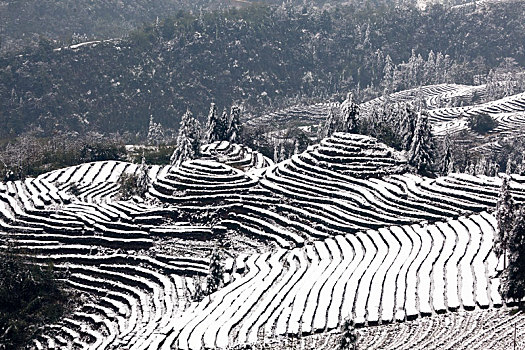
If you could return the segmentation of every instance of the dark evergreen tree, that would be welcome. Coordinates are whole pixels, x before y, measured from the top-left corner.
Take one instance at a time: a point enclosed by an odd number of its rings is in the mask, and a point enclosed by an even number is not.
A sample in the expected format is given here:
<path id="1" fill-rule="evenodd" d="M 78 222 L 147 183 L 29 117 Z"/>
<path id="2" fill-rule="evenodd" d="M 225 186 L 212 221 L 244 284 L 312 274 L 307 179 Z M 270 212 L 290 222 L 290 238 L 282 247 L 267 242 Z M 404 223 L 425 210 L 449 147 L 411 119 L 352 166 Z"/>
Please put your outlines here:
<path id="1" fill-rule="evenodd" d="M 218 128 L 217 124 L 219 123 L 218 119 L 217 110 L 215 103 L 211 103 L 210 109 L 208 115 L 206 127 L 206 131 L 205 140 L 207 143 L 211 143 L 215 141 L 220 140 L 220 136 L 217 132 Z"/>
<path id="2" fill-rule="evenodd" d="M 242 131 L 241 129 L 242 127 L 240 119 L 241 119 L 241 109 L 237 106 L 233 106 L 231 107 L 230 116 L 228 130 L 227 134 L 230 142 L 235 143 L 240 142 L 240 138 Z"/>
<path id="3" fill-rule="evenodd" d="M 209 269 L 209 273 L 207 277 L 207 295 L 211 294 L 215 292 L 219 289 L 223 282 L 224 276 L 224 269 L 222 263 L 222 255 L 219 249 L 215 249 L 212 253 L 210 258 Z"/>
<path id="4" fill-rule="evenodd" d="M 507 298 L 511 298 L 520 301 L 525 297 L 525 210 L 522 209 L 516 216 L 516 220 L 508 238 L 508 267 L 504 270 L 502 278 L 502 283 L 500 287 L 502 294 Z"/>
<path id="5" fill-rule="evenodd" d="M 451 142 L 449 135 L 448 134 L 444 137 L 443 142 L 443 156 L 441 162 L 441 167 L 440 171 L 441 175 L 445 176 L 453 172 L 454 170 L 454 160 L 452 151 Z"/>
<path id="6" fill-rule="evenodd" d="M 406 103 L 400 103 L 397 108 L 399 115 L 397 119 L 399 121 L 401 138 L 402 136 L 401 148 L 405 150 L 410 150 L 415 132 L 418 115 L 414 108 L 410 104 Z"/>
<path id="7" fill-rule="evenodd" d="M 359 111 L 359 107 L 353 100 L 353 95 L 350 91 L 347 95 L 346 99 L 341 105 L 341 119 L 340 124 L 337 128 L 337 131 L 347 132 L 352 133 L 356 131 L 358 126 Z"/>
<path id="8" fill-rule="evenodd" d="M 322 138 L 330 137 L 333 133 L 337 131 L 338 127 L 338 119 L 332 108 L 330 108 L 329 112 L 325 121 L 324 126 L 323 124 Z"/>
<path id="9" fill-rule="evenodd" d="M 137 177 L 137 184 L 136 182 L 137 189 L 137 193 L 140 197 L 144 198 L 148 190 L 150 182 L 150 178 L 148 172 L 149 172 L 149 168 L 147 164 L 146 163 L 144 155 L 143 154 L 141 164 L 138 170 Z"/>
<path id="10" fill-rule="evenodd" d="M 508 176 L 503 176 L 502 183 L 499 192 L 499 196 L 496 207 L 496 217 L 498 225 L 497 233 L 495 237 L 494 248 L 493 247 L 495 254 L 499 257 L 503 256 L 505 267 L 507 260 L 506 253 L 508 248 L 509 236 L 514 223 L 514 215 L 515 205 L 510 191 L 509 178 Z"/>
<path id="11" fill-rule="evenodd" d="M 216 139 L 219 141 L 228 141 L 229 139 L 229 134 L 228 136 L 230 118 L 229 117 L 226 109 L 225 107 L 222 113 L 218 119 L 216 125 L 216 132 L 215 132 L 218 138 Z"/>
<path id="12" fill-rule="evenodd" d="M 413 166 L 420 175 L 428 175 L 432 174 L 432 169 L 434 161 L 434 141 L 427 115 L 425 112 L 419 112 L 416 126 L 410 149 L 408 153 L 408 158 L 409 164 Z"/>

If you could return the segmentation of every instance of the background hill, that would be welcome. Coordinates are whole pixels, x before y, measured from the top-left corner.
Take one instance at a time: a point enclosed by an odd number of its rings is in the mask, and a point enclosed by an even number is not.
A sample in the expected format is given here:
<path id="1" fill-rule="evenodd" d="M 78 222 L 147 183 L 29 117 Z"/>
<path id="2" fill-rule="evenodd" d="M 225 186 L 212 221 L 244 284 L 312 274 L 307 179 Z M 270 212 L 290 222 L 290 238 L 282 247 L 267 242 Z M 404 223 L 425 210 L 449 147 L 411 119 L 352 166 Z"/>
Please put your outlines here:
<path id="1" fill-rule="evenodd" d="M 244 104 L 246 111 L 254 113 L 306 99 L 324 100 L 353 90 L 363 100 L 382 94 L 385 88 L 395 91 L 425 84 L 448 82 L 469 83 L 486 77 L 492 68 L 503 66 L 522 67 L 525 63 L 523 39 L 525 35 L 524 2 L 486 3 L 482 6 L 458 10 L 435 6 L 423 13 L 414 5 L 395 6 L 390 2 L 366 2 L 322 11 L 312 7 L 304 8 L 255 6 L 199 15 L 183 14 L 146 26 L 123 39 L 73 46 L 57 50 L 50 41 L 42 40 L 37 48 L 16 54 L 5 54 L 0 59 L 0 120 L 5 127 L 0 131 L 0 138 L 10 138 L 37 126 L 45 136 L 52 130 L 96 131 L 105 134 L 117 132 L 128 133 L 127 140 L 146 138 L 149 117 L 169 128 L 177 128 L 182 113 L 189 107 L 198 115 L 206 114 L 210 101 L 215 101 L 221 110 L 235 102 Z"/>

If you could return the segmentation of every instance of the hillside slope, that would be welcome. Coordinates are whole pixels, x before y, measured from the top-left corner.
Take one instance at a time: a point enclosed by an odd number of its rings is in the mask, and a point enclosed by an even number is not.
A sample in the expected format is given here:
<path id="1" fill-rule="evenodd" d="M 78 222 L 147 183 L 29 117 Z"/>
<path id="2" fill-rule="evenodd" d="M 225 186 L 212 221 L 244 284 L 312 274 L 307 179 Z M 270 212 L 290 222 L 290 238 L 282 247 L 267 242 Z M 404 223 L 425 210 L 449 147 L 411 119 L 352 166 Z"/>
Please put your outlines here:
<path id="1" fill-rule="evenodd" d="M 287 161 L 264 168 L 270 163 L 246 161 L 244 171 L 225 164 L 236 158 L 240 146 L 215 144 L 203 148 L 229 156 L 185 162 L 181 167 L 153 166 L 147 171 L 152 180 L 147 202 L 118 199 L 118 180 L 124 173 L 136 173 L 139 166 L 123 162 L 96 162 L 54 171 L 35 178 L 0 184 L 0 234 L 33 253 L 37 262 L 53 261 L 55 267 L 69 272 L 68 285 L 85 293 L 90 302 L 34 342 L 35 347 L 58 346 L 88 348 L 118 347 L 164 349 L 174 346 L 182 349 L 219 348 L 261 341 L 261 333 L 267 338 L 335 331 L 347 316 L 363 326 L 394 322 L 409 322 L 420 317 L 506 306 L 498 292 L 498 261 L 492 251 L 495 219 L 489 212 L 495 205 L 501 179 L 457 174 L 431 180 L 407 173 L 405 156 L 366 136 L 339 133 Z M 199 302 L 198 291 L 208 273 L 209 253 L 220 243 L 224 247 L 224 287 Z M 517 202 L 525 202 L 525 177 L 513 175 L 510 188 Z"/>

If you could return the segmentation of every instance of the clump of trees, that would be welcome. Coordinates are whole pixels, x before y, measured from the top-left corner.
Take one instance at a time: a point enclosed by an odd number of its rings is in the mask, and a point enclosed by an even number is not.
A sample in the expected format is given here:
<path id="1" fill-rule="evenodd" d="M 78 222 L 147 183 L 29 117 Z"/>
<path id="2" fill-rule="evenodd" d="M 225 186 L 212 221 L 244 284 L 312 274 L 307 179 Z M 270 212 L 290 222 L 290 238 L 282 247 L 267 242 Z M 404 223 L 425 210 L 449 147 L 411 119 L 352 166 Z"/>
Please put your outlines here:
<path id="1" fill-rule="evenodd" d="M 147 144 L 149 145 L 153 145 L 158 146 L 164 142 L 165 141 L 165 137 L 163 128 L 161 123 L 159 122 L 155 122 L 152 115 L 150 115 L 147 138 Z"/>
<path id="2" fill-rule="evenodd" d="M 86 162 L 110 160 L 120 160 L 124 159 L 126 152 L 124 144 L 118 135 L 106 136 L 95 133 L 88 133 L 84 135 L 76 134 L 57 134 L 51 137 L 45 137 L 40 130 L 33 130 L 0 146 L 0 180 L 5 181 L 22 179 L 28 176 L 35 176 L 53 170 L 68 166 L 78 165 Z"/>
<path id="3" fill-rule="evenodd" d="M 489 137 L 488 142 L 483 149 L 478 148 L 479 143 L 475 136 L 469 131 L 465 131 L 454 134 L 448 135 L 435 140 L 437 145 L 435 156 L 435 166 L 438 167 L 440 175 L 446 175 L 452 172 L 461 172 L 474 175 L 496 176 L 501 173 L 525 175 L 525 138 L 520 134 L 502 137 L 498 134 L 497 139 L 497 143 L 493 142 L 496 138 L 492 139 Z"/>
<path id="4" fill-rule="evenodd" d="M 498 257 L 503 258 L 504 266 L 500 288 L 500 292 L 509 300 L 518 300 L 521 305 L 521 300 L 525 295 L 525 209 L 517 206 L 512 197 L 510 190 L 510 180 L 508 176 L 504 175 L 500 189 L 499 196 L 496 208 L 497 230 L 494 245 L 494 251 Z"/>
<path id="5" fill-rule="evenodd" d="M 30 256 L 26 255 L 9 243 L 7 250 L 0 250 L 0 349 L 27 349 L 28 342 L 38 335 L 46 326 L 56 322 L 62 318 L 64 314 L 74 306 L 76 297 L 64 289 L 63 285 L 59 282 L 57 272 L 53 270 L 53 265 L 41 266 L 31 262 Z"/>
<path id="6" fill-rule="evenodd" d="M 208 115 L 206 127 L 205 140 L 208 144 L 216 141 L 220 141 L 241 142 L 240 137 L 242 132 L 241 117 L 241 111 L 240 107 L 233 105 L 230 110 L 229 116 L 225 108 L 219 116 L 215 103 L 212 102 Z"/>
<path id="7" fill-rule="evenodd" d="M 175 148 L 170 161 L 172 165 L 179 166 L 185 161 L 196 158 L 199 155 L 201 143 L 211 143 L 217 141 L 229 141 L 233 143 L 240 142 L 242 137 L 243 129 L 241 122 L 241 107 L 234 105 L 231 107 L 229 116 L 225 108 L 220 116 L 217 112 L 217 107 L 215 103 L 211 103 L 204 134 L 199 122 L 188 109 L 182 118 L 179 129 Z"/>
<path id="8" fill-rule="evenodd" d="M 418 112 L 415 106 L 411 103 L 390 103 L 387 101 L 381 105 L 377 105 L 361 114 L 360 122 L 359 133 L 375 137 L 380 141 L 400 151 L 407 151 L 410 149 L 418 118 Z"/>
<path id="9" fill-rule="evenodd" d="M 325 121 L 318 126 L 318 140 L 322 140 L 324 138 L 329 137 L 336 132 L 343 132 L 354 133 L 359 131 L 359 106 L 354 102 L 353 95 L 350 91 L 345 100 L 341 103 L 340 108 L 330 108 Z"/>
<path id="10" fill-rule="evenodd" d="M 525 210 L 521 209 L 520 211 L 516 212 L 514 224 L 507 237 L 508 259 L 508 265 L 504 271 L 502 276 L 501 291 L 506 298 L 517 300 L 521 304 L 521 299 L 525 297 Z"/>

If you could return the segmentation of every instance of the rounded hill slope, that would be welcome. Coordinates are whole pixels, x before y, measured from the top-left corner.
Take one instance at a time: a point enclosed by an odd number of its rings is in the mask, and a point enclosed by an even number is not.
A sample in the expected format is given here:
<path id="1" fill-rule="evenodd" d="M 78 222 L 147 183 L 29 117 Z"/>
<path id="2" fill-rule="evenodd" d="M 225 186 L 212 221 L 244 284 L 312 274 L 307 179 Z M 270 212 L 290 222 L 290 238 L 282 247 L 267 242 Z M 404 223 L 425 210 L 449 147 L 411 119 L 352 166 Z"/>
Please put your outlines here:
<path id="1" fill-rule="evenodd" d="M 398 152 L 382 143 L 379 143 L 375 138 L 363 135 L 343 133 L 335 133 L 332 137 L 322 140 L 320 144 L 312 147 L 299 156 L 303 161 L 313 166 L 342 173 L 345 175 L 360 178 L 381 177 L 387 175 L 403 173 L 407 171 L 407 161 L 403 154 Z"/>

